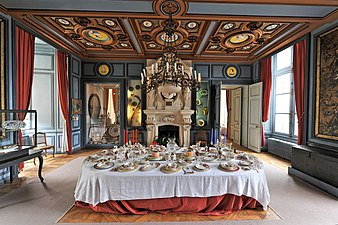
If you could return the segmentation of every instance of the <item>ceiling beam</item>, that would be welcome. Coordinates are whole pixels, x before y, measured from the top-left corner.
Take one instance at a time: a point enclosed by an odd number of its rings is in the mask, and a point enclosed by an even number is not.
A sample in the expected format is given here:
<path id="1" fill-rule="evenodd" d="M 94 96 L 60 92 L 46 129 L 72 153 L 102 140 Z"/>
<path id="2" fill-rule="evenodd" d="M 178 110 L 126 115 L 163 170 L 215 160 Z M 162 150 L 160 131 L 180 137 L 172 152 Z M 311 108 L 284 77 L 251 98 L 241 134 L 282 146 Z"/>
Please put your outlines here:
<path id="1" fill-rule="evenodd" d="M 338 4 L 336 0 L 207 0 L 186 0 L 186 2 L 199 2 L 218 3 L 229 3 L 248 4 L 268 4 L 287 5 L 303 5 L 324 6 L 338 6 Z"/>

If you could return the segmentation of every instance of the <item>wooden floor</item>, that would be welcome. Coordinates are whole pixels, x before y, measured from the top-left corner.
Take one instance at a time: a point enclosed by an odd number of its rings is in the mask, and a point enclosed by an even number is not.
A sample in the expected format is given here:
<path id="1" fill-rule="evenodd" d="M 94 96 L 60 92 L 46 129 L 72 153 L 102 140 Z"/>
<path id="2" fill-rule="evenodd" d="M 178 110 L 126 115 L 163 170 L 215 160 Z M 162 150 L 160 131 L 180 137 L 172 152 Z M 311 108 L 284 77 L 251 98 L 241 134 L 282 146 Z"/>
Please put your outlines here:
<path id="1" fill-rule="evenodd" d="M 161 221 L 202 221 L 225 220 L 238 220 L 243 219 L 247 220 L 276 219 L 280 219 L 274 211 L 270 209 L 266 211 L 252 210 L 243 210 L 229 215 L 219 216 L 194 216 L 189 214 L 187 215 L 181 214 L 163 215 L 155 213 L 143 216 L 127 215 L 115 215 L 100 213 L 96 213 L 87 210 L 74 207 L 59 221 L 62 222 L 106 222 L 139 222 L 154 221 L 152 222 Z M 37 159 L 37 165 L 33 165 L 33 160 L 25 162 L 25 169 L 19 174 L 19 178 L 12 183 L 0 185 L 0 197 L 18 189 L 37 179 L 38 163 Z M 54 158 L 50 155 L 44 157 L 43 174 L 50 172 L 57 168 L 78 157 L 90 155 L 99 150 L 80 150 L 70 155 L 66 154 L 56 154 Z M 248 152 L 258 157 L 267 163 L 272 164 L 281 169 L 287 173 L 287 170 L 290 165 L 289 161 L 280 158 L 267 153 L 255 153 L 237 145 L 233 145 L 234 148 L 243 151 Z"/>

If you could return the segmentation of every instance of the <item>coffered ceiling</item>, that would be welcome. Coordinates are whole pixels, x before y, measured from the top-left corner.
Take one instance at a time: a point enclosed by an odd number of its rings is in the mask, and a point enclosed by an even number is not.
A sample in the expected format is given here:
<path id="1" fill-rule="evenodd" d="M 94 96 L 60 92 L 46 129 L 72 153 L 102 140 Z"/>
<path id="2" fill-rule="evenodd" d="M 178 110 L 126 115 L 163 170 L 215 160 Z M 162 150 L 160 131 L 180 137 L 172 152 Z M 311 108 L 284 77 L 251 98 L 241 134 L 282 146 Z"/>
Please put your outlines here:
<path id="1" fill-rule="evenodd" d="M 219 61 L 250 62 L 255 61 L 288 44 L 325 23 L 333 21 L 338 19 L 338 0 L 313 0 L 309 1 L 301 0 L 233 0 L 229 1 L 215 0 L 210 1 L 196 0 L 164 0 L 148 1 L 144 0 L 132 1 L 99 0 L 95 1 L 83 0 L 72 1 L 66 0 L 35 0 L 31 1 L 13 0 L 0 0 L 0 9 L 2 13 L 8 14 L 46 38 L 60 46 L 64 49 L 84 59 L 128 59 L 157 58 L 163 51 L 165 37 L 163 27 L 169 11 L 173 12 L 173 17 L 177 26 L 174 44 L 179 52 L 180 58 L 204 61 Z"/>

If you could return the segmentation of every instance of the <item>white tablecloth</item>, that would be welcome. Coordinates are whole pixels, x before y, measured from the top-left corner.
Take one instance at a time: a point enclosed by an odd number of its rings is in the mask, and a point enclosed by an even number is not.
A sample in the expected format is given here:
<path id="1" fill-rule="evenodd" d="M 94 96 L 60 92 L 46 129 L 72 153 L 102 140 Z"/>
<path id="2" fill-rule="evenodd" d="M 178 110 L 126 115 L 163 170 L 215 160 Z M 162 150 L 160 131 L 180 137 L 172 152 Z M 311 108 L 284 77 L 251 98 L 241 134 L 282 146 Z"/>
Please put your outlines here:
<path id="1" fill-rule="evenodd" d="M 130 172 L 110 172 L 110 169 L 104 170 L 98 170 L 93 167 L 93 163 L 84 161 L 82 169 L 75 191 L 75 200 L 85 202 L 94 205 L 105 202 L 109 200 L 125 200 L 148 199 L 159 198 L 182 197 L 203 197 L 218 196 L 226 194 L 233 194 L 239 196 L 244 195 L 256 199 L 263 207 L 266 210 L 270 200 L 270 196 L 265 175 L 263 169 L 244 171 L 241 169 L 235 172 L 225 172 L 218 169 L 219 163 L 209 163 L 211 170 L 206 172 L 196 172 L 193 174 L 185 174 L 181 171 L 171 174 L 166 174 L 160 171 L 160 167 L 154 170 L 145 172 L 137 170 Z"/>

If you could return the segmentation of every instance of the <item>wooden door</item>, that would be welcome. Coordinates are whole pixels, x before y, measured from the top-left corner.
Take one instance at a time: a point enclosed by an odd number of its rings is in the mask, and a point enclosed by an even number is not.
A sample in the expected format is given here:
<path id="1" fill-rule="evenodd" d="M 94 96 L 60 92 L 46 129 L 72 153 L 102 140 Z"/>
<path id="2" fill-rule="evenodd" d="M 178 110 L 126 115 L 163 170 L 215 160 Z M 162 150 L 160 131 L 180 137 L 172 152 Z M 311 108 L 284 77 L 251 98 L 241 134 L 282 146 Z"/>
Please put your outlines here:
<path id="1" fill-rule="evenodd" d="M 242 146 L 247 147 L 248 147 L 248 86 L 244 86 L 243 88 L 242 86 L 242 121 L 241 140 Z"/>
<path id="2" fill-rule="evenodd" d="M 262 89 L 263 85 L 262 82 L 258 82 L 260 83 L 256 83 L 249 86 L 249 107 L 248 112 L 249 110 L 248 117 L 248 148 L 257 152 L 260 152 L 261 144 L 261 131 L 262 103 Z"/>
<path id="3" fill-rule="evenodd" d="M 241 110 L 241 88 L 237 88 L 232 91 L 233 93 L 232 97 L 233 103 L 233 122 L 232 120 L 233 128 L 233 142 L 239 145 L 241 144 L 241 119 L 242 115 Z"/>
<path id="4" fill-rule="evenodd" d="M 214 105 L 215 112 L 215 125 L 214 129 L 216 130 L 216 139 L 221 140 L 221 137 L 219 135 L 221 127 L 220 121 L 220 117 L 221 97 L 221 88 L 222 82 L 220 81 L 216 81 L 214 85 L 215 97 L 215 102 L 214 100 L 215 106 Z"/>

